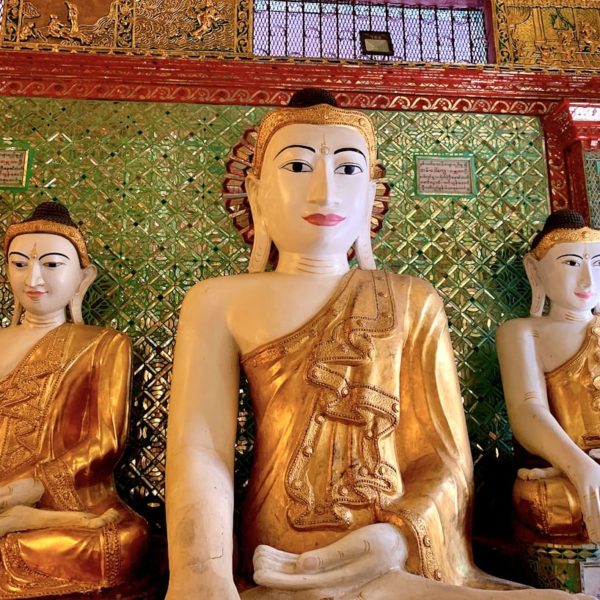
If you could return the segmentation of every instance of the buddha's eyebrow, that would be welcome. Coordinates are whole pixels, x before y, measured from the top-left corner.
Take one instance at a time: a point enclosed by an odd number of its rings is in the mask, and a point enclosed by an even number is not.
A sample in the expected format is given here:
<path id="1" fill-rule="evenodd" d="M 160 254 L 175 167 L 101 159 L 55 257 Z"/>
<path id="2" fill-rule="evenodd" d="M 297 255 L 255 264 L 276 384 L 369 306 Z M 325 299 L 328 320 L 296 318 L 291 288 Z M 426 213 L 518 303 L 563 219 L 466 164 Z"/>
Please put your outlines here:
<path id="1" fill-rule="evenodd" d="M 44 253 L 46 254 L 40 256 L 38 259 L 39 260 L 47 256 L 59 256 L 63 257 L 68 260 L 70 260 L 71 259 L 67 256 L 59 252 L 51 252 L 47 253 Z"/>
<path id="2" fill-rule="evenodd" d="M 574 254 L 566 254 L 558 256 L 557 259 L 563 258 L 566 257 L 575 257 L 580 259 L 584 258 L 582 256 L 572 253 Z"/>
<path id="3" fill-rule="evenodd" d="M 17 255 L 21 256 L 24 258 L 29 260 L 29 256 L 23 253 L 15 251 L 11 251 L 13 252 L 9 252 L 9 257 L 14 254 Z"/>
<path id="4" fill-rule="evenodd" d="M 305 145 L 297 144 L 293 144 L 287 146 L 283 148 L 276 154 L 274 158 L 276 158 L 283 152 L 288 149 L 293 148 L 302 148 L 310 151 L 314 153 L 317 151 L 313 148 Z"/>
<path id="5" fill-rule="evenodd" d="M 354 152 L 361 154 L 366 161 L 366 157 L 364 153 L 360 150 L 356 148 L 348 147 L 344 147 L 334 151 L 334 154 L 336 154 L 348 151 L 353 152 Z"/>
<path id="6" fill-rule="evenodd" d="M 592 258 L 592 260 L 593 260 L 600 257 L 600 254 L 596 254 L 598 255 L 594 255 Z"/>

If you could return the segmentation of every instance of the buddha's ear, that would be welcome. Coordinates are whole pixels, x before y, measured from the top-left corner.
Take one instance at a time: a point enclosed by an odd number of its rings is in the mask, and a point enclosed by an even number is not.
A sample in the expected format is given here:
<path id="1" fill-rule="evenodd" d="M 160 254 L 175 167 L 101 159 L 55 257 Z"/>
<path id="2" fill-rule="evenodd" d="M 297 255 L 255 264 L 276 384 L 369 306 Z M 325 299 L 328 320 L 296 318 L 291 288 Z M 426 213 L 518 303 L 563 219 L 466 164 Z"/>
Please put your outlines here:
<path id="1" fill-rule="evenodd" d="M 79 324 L 83 323 L 82 310 L 82 305 L 83 299 L 89 288 L 95 280 L 97 276 L 97 269 L 94 265 L 90 265 L 82 269 L 82 278 L 79 286 L 69 304 L 69 308 L 73 322 Z"/>
<path id="2" fill-rule="evenodd" d="M 248 269 L 249 273 L 259 272 L 263 272 L 267 265 L 271 248 L 271 240 L 264 222 L 259 201 L 259 193 L 260 180 L 250 173 L 246 178 L 245 184 L 251 211 L 253 224 L 253 241 L 251 254 Z"/>
<path id="3" fill-rule="evenodd" d="M 376 266 L 373 253 L 371 234 L 371 218 L 376 192 L 376 181 L 370 180 L 362 226 L 358 237 L 354 243 L 354 250 L 360 268 L 364 270 L 375 270 Z"/>
<path id="4" fill-rule="evenodd" d="M 540 316 L 542 315 L 546 298 L 546 294 L 539 275 L 538 268 L 539 262 L 531 253 L 527 253 L 523 259 L 524 268 L 531 288 L 532 296 L 530 311 L 530 316 Z"/>
<path id="5" fill-rule="evenodd" d="M 14 301 L 13 314 L 11 322 L 11 326 L 16 326 L 20 324 L 21 319 L 23 312 L 23 308 L 21 304 L 15 294 Z"/>

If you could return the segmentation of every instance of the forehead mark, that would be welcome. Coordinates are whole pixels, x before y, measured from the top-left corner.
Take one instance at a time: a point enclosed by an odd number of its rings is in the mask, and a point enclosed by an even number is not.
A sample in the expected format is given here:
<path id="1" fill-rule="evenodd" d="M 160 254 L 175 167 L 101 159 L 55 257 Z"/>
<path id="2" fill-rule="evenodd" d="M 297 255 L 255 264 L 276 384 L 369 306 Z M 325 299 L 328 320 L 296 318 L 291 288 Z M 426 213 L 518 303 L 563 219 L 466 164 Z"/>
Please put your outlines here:
<path id="1" fill-rule="evenodd" d="M 31 253 L 31 258 L 34 259 L 38 257 L 37 242 L 35 242 Z"/>

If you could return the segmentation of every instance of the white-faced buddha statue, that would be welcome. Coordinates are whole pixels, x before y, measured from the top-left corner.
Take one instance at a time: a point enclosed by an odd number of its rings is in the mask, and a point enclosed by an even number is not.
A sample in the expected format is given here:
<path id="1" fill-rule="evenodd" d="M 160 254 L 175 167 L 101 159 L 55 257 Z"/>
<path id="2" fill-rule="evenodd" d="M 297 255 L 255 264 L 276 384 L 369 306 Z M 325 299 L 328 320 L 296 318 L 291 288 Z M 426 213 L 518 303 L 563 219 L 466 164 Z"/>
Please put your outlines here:
<path id="1" fill-rule="evenodd" d="M 529 455 L 515 482 L 513 497 L 517 518 L 532 532 L 528 540 L 569 543 L 586 542 L 600 543 L 600 368 L 600 318 L 593 313 L 600 301 L 600 232 L 586 227 L 580 214 L 570 210 L 563 210 L 549 215 L 542 231 L 535 237 L 530 251 L 524 258 L 525 269 L 532 289 L 531 317 L 507 321 L 497 332 L 497 345 L 505 397 L 512 428 L 516 439 Z M 546 299 L 549 303 L 549 312 L 543 314 Z"/>
<path id="2" fill-rule="evenodd" d="M 184 300 L 177 337 L 167 450 L 167 515 L 171 579 L 167 599 L 194 598 L 229 600 L 262 598 L 470 598 L 493 599 L 566 597 L 563 593 L 528 590 L 497 591 L 511 585 L 483 574 L 472 563 L 468 533 L 473 493 L 472 464 L 456 370 L 442 300 L 424 280 L 376 270 L 371 247 L 370 225 L 377 184 L 375 128 L 366 113 L 338 108 L 329 94 L 307 89 L 294 97 L 290 107 L 270 111 L 260 124 L 244 183 L 252 216 L 245 231 L 253 242 L 248 274 L 208 279 L 193 287 Z M 233 475 L 240 364 L 248 379 L 256 422 L 254 458 L 237 543 L 237 586 L 234 582 Z M 273 244 L 278 252 L 275 271 L 264 272 Z M 359 267 L 350 269 L 348 252 L 354 247 Z"/>
<path id="3" fill-rule="evenodd" d="M 81 313 L 82 299 L 96 275 L 82 235 L 63 205 L 43 202 L 26 221 L 8 227 L 4 246 L 8 279 L 15 299 L 12 326 L 0 330 L 0 561 L 0 598 L 26 598 L 88 592 L 121 584 L 130 578 L 147 546 L 147 524 L 118 498 L 112 473 L 126 441 L 131 370 L 131 346 L 128 337 L 114 330 L 83 325 Z"/>

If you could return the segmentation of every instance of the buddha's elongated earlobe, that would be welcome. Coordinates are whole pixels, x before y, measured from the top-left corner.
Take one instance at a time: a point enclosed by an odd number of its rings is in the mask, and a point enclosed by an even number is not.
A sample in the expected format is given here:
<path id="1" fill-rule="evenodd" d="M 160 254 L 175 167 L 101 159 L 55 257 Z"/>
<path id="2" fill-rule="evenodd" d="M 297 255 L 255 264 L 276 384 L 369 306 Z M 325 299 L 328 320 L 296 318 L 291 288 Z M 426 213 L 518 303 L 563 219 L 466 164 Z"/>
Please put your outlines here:
<path id="1" fill-rule="evenodd" d="M 23 312 L 23 307 L 15 295 L 14 302 L 14 306 L 13 315 L 11 321 L 11 326 L 15 326 L 19 325 Z"/>
<path id="2" fill-rule="evenodd" d="M 523 261 L 524 266 L 531 289 L 532 297 L 530 311 L 530 316 L 541 316 L 544 308 L 546 297 L 545 291 L 539 278 L 537 271 L 537 260 L 529 253 L 524 256 Z"/>
<path id="3" fill-rule="evenodd" d="M 91 265 L 83 269 L 83 275 L 82 280 L 75 294 L 69 303 L 69 309 L 71 316 L 73 322 L 77 324 L 83 324 L 82 309 L 82 305 L 83 299 L 87 291 L 97 277 L 97 270 L 95 266 Z"/>
<path id="4" fill-rule="evenodd" d="M 263 272 L 267 265 L 270 253 L 272 242 L 263 220 L 258 201 L 258 188 L 260 184 L 258 179 L 251 174 L 246 177 L 246 187 L 248 194 L 248 199 L 252 215 L 254 233 L 252 249 L 248 269 L 249 273 Z"/>
<path id="5" fill-rule="evenodd" d="M 354 248 L 359 267 L 364 270 L 375 270 L 376 268 L 371 241 L 371 240 L 369 223 L 362 230 L 354 244 Z"/>
<path id="6" fill-rule="evenodd" d="M 358 237 L 354 243 L 354 248 L 358 263 L 360 268 L 364 270 L 375 270 L 376 268 L 372 247 L 371 232 L 371 215 L 376 192 L 376 185 L 374 181 L 371 181 L 370 195 L 369 200 L 365 209 L 365 214 L 362 227 Z"/>

